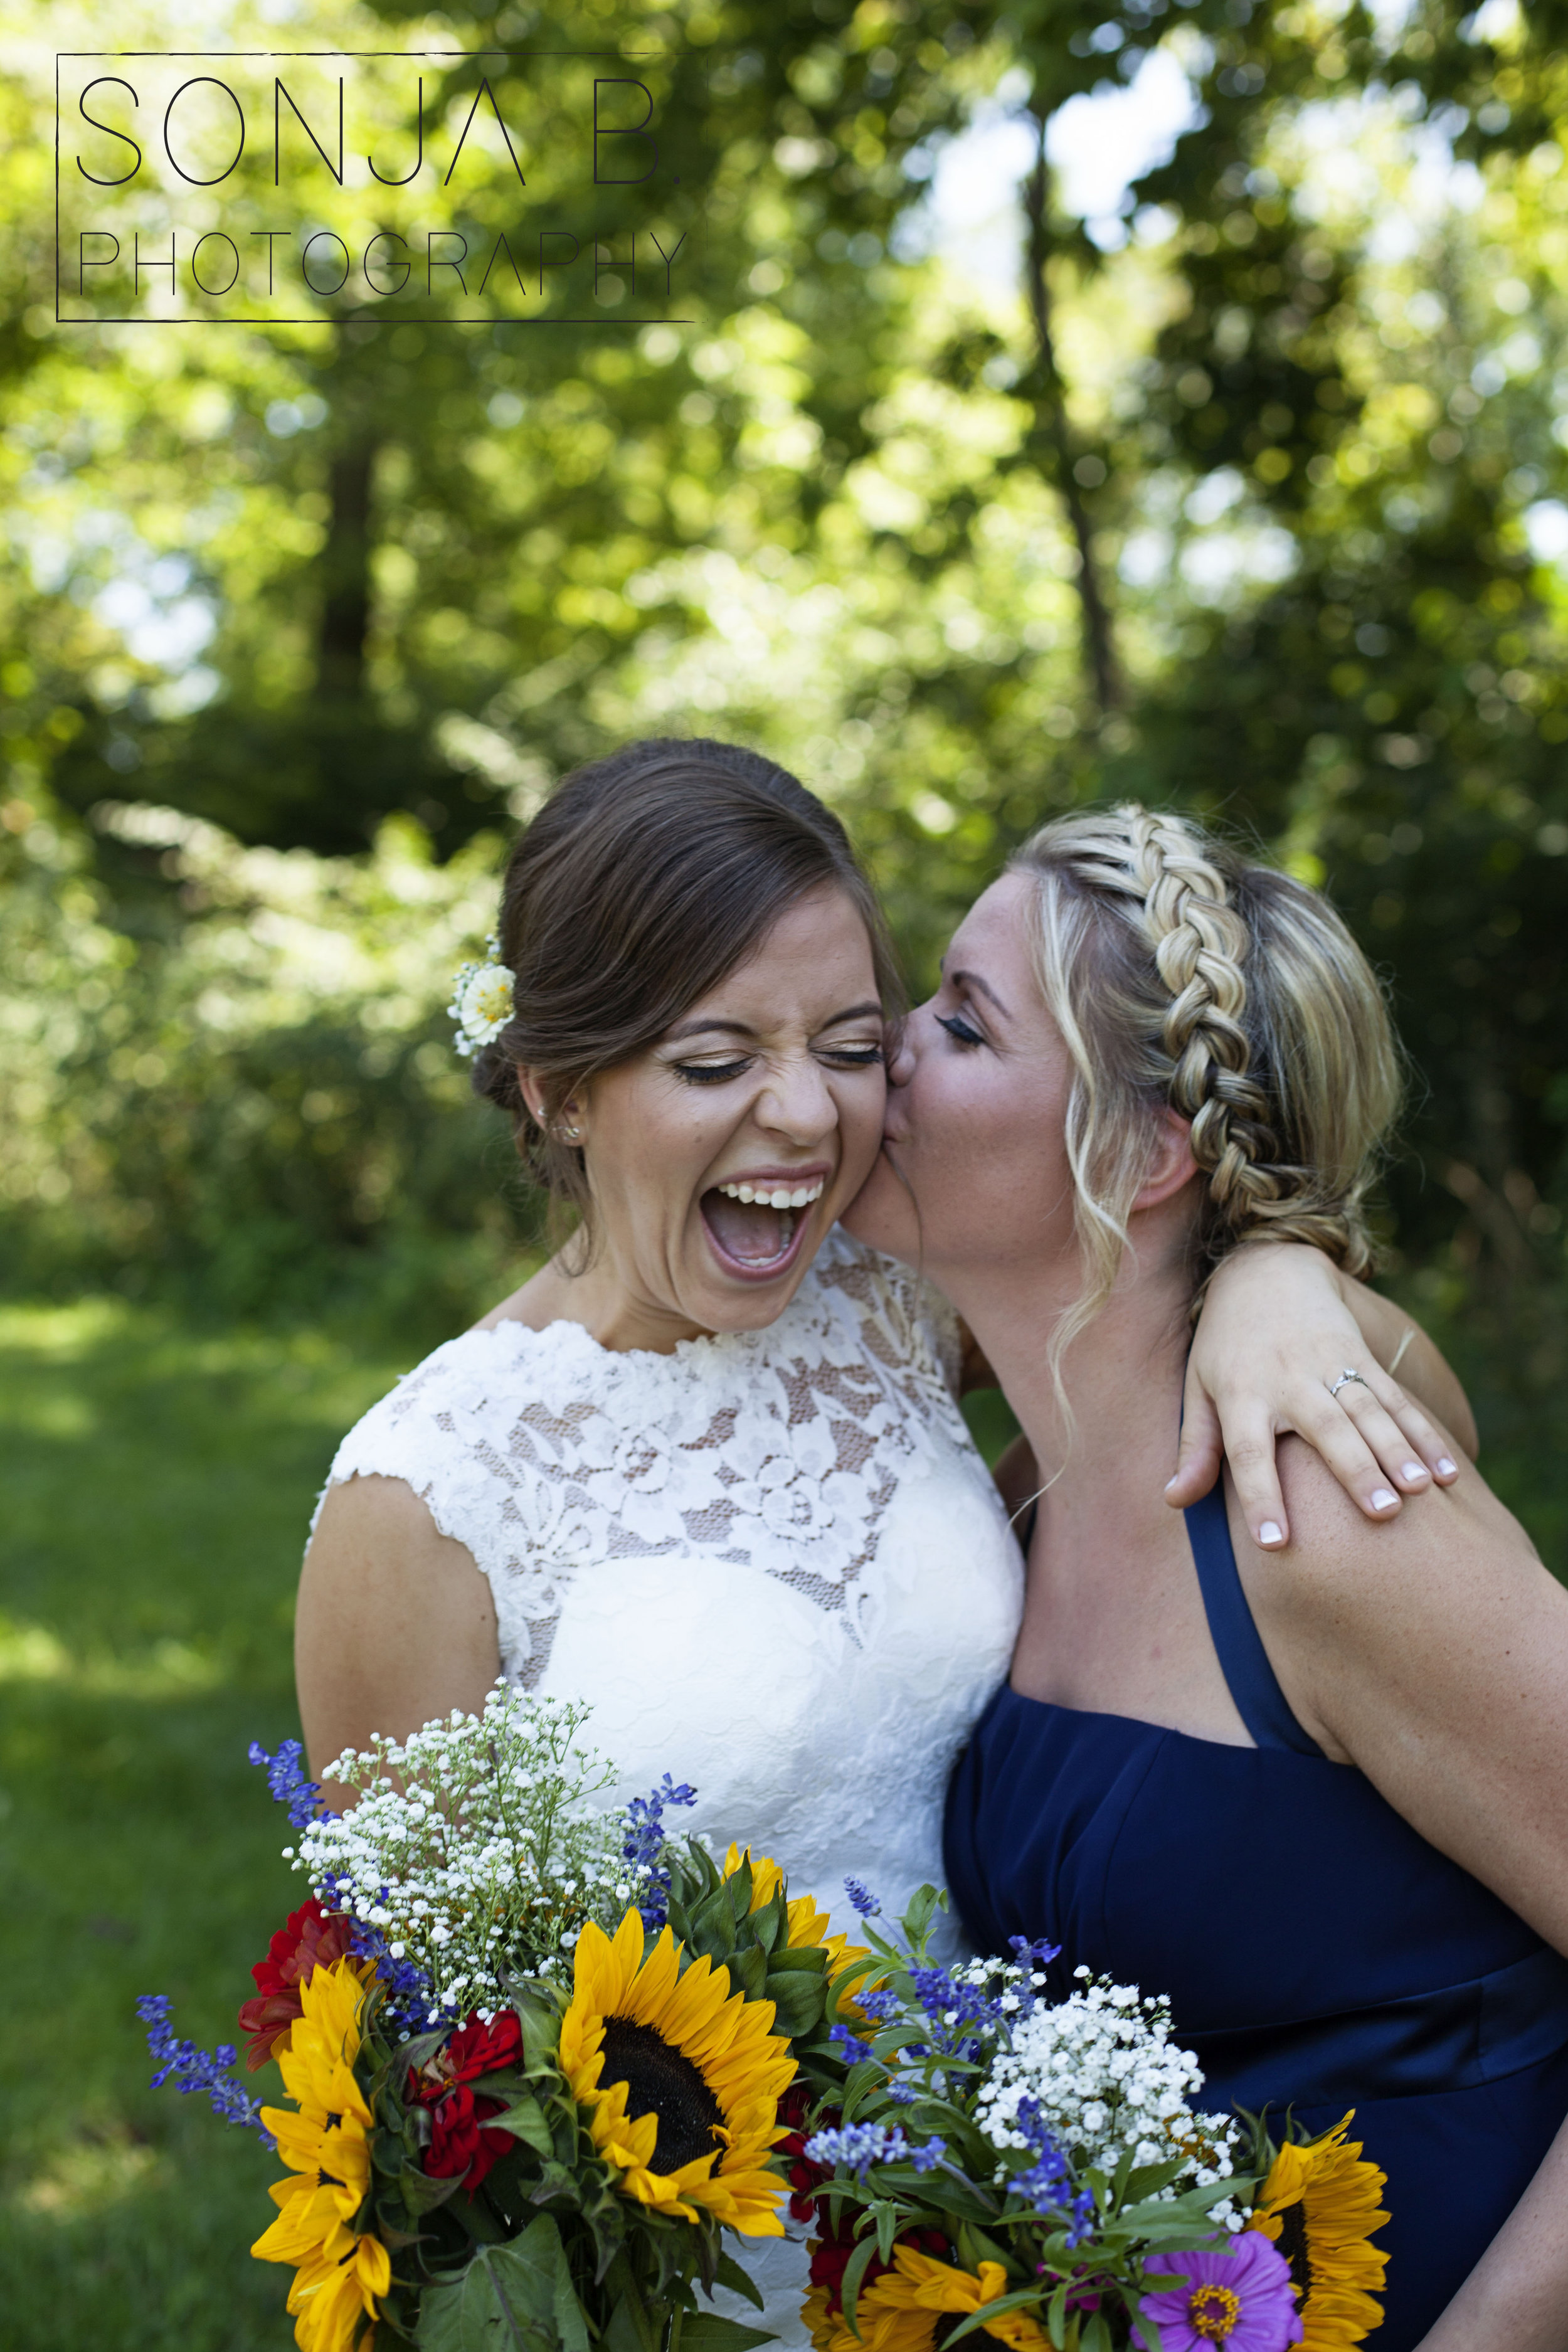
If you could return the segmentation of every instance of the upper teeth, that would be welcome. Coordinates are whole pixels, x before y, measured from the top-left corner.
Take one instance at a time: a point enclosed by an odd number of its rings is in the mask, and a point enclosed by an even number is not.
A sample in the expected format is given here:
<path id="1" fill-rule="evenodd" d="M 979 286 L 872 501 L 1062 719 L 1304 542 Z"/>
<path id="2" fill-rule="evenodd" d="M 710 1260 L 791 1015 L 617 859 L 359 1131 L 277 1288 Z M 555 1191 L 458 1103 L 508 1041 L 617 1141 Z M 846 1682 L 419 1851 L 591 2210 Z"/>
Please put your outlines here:
<path id="1" fill-rule="evenodd" d="M 765 1206 L 779 1210 L 803 1208 L 817 1200 L 824 1191 L 824 1180 L 819 1179 L 807 1185 L 792 1190 L 758 1187 L 743 1182 L 724 1182 L 716 1187 L 722 1194 L 743 1202 Z"/>

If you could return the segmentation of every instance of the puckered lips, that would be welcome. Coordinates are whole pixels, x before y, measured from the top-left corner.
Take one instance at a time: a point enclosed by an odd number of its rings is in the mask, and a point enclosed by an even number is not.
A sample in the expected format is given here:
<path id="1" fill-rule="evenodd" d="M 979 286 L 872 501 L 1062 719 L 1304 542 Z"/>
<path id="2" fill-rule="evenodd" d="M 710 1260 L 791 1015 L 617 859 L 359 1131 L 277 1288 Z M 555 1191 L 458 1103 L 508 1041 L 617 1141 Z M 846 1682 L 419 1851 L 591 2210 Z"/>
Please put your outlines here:
<path id="1" fill-rule="evenodd" d="M 792 1269 L 804 1247 L 811 1207 L 821 1198 L 832 1171 L 824 1163 L 794 1168 L 773 1167 L 743 1171 L 720 1181 L 702 1193 L 700 1207 L 710 1244 L 724 1274 L 752 1284 L 775 1280 Z"/>

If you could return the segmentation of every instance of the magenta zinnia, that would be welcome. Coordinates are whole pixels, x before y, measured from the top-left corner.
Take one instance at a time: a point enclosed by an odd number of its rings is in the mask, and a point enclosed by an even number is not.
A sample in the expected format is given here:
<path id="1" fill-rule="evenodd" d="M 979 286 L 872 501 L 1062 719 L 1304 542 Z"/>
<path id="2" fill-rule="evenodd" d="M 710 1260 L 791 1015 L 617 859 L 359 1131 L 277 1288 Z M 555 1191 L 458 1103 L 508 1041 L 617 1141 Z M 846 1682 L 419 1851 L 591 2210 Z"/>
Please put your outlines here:
<path id="1" fill-rule="evenodd" d="M 1146 2265 L 1150 2286 L 1142 2298 L 1142 2315 L 1157 2326 L 1162 2352 L 1211 2352 L 1217 2346 L 1228 2352 L 1280 2352 L 1300 2341 L 1303 2332 L 1289 2264 L 1265 2239 L 1245 2231 L 1226 2248 L 1156 2255 Z M 1177 2282 L 1168 2288 L 1153 2286 L 1157 2273 L 1172 2274 Z M 1135 2326 L 1132 2341 L 1144 2347 L 1147 2339 Z"/>

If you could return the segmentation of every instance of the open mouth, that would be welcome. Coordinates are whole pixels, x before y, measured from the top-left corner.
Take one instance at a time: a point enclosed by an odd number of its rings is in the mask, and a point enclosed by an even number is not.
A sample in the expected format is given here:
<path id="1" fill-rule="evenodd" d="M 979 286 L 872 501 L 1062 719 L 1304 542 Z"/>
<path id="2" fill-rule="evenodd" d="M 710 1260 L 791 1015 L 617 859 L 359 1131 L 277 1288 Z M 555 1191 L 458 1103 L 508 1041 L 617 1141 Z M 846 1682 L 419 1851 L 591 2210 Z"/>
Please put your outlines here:
<path id="1" fill-rule="evenodd" d="M 748 1183 L 727 1183 L 712 1187 L 701 1196 L 700 1210 L 714 1252 L 727 1270 L 747 1278 L 775 1276 L 791 1264 L 807 1221 L 806 1212 L 822 1195 L 825 1180 L 818 1178 L 799 1186 L 754 1187 Z"/>

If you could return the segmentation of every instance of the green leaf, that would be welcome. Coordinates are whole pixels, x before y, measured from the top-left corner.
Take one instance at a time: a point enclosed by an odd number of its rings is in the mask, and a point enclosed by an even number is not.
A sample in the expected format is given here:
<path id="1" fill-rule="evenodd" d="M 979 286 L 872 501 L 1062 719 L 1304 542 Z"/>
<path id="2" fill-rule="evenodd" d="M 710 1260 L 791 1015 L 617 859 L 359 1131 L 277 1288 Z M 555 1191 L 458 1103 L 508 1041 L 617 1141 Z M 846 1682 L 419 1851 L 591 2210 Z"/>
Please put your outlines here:
<path id="1" fill-rule="evenodd" d="M 763 1997 L 768 1973 L 768 1958 L 765 1950 L 755 1942 L 739 1947 L 728 1963 L 731 1979 L 751 2000 L 757 2000 Z"/>
<path id="2" fill-rule="evenodd" d="M 826 1957 L 820 1946 L 794 1947 L 784 1946 L 773 1948 L 769 1957 L 769 1971 L 770 1980 L 777 1972 L 805 1973 L 823 1978 L 826 1971 Z"/>
<path id="3" fill-rule="evenodd" d="M 534 2149 L 542 2158 L 548 2158 L 553 2155 L 553 2135 L 538 2102 L 531 2096 L 525 2096 L 501 2113 L 486 2118 L 484 2127 L 508 2131 Z"/>
<path id="4" fill-rule="evenodd" d="M 398 2178 L 397 2192 L 407 2210 L 416 2217 L 432 2211 L 450 2199 L 462 2183 L 462 2175 L 437 2178 L 430 2176 L 413 2165 L 405 2165 Z"/>
<path id="5" fill-rule="evenodd" d="M 590 2352 L 587 2324 L 573 2287 L 566 2255 L 553 2220 L 542 2214 L 517 2240 L 482 2248 L 457 2280 L 435 2284 L 425 2291 L 416 2341 L 427 2352 Z"/>
<path id="6" fill-rule="evenodd" d="M 1112 2352 L 1112 2342 L 1110 2330 L 1101 2310 L 1096 2310 L 1090 2315 L 1084 2328 L 1081 2340 L 1084 2352 Z"/>
<path id="7" fill-rule="evenodd" d="M 753 2347 L 777 2340 L 769 2332 L 758 2330 L 721 2315 L 698 2312 L 685 2315 L 680 2330 L 681 2352 L 753 2352 Z"/>
<path id="8" fill-rule="evenodd" d="M 868 2235 L 859 2242 L 846 2266 L 841 2287 L 842 2308 L 850 2329 L 858 2337 L 860 2334 L 856 2311 L 858 2293 L 867 2270 L 877 2251 L 875 2235 Z"/>
<path id="9" fill-rule="evenodd" d="M 918 1890 L 903 1915 L 900 1923 L 909 1946 L 918 1953 L 921 1950 L 936 1913 L 948 1907 L 946 1892 L 928 1884 Z"/>
<path id="10" fill-rule="evenodd" d="M 647 2313 L 635 2291 L 627 2291 L 616 2299 L 605 2328 L 603 2341 L 605 2352 L 657 2352 L 663 2327 L 656 2334 L 649 2328 Z"/>
<path id="11" fill-rule="evenodd" d="M 820 1977 L 780 1976 L 774 1966 L 758 1990 L 775 2003 L 775 2030 L 794 2040 L 814 2030 L 823 2015 L 823 1986 Z"/>
<path id="12" fill-rule="evenodd" d="M 764 2297 L 750 2275 L 729 2252 L 720 2250 L 715 2267 L 715 2282 L 747 2301 L 759 2310 L 763 2308 Z"/>

